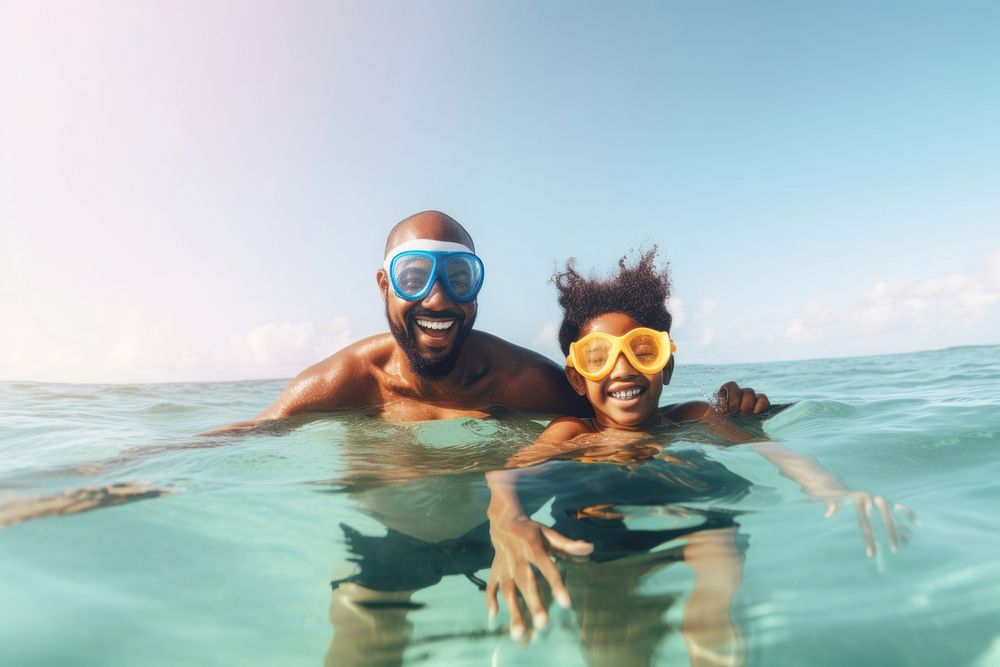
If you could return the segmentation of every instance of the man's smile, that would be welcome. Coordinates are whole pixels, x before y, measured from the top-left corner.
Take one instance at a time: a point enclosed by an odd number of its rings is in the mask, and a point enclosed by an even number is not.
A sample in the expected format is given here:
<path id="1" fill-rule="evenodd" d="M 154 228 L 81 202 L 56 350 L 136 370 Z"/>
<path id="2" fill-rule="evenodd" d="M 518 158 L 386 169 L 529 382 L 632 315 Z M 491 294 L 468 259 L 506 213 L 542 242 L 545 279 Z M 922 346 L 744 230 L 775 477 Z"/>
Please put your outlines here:
<path id="1" fill-rule="evenodd" d="M 436 319 L 416 318 L 417 325 L 422 329 L 433 332 L 445 331 L 452 327 L 457 320 L 451 319 Z"/>
<path id="2" fill-rule="evenodd" d="M 438 350 L 448 347 L 461 327 L 462 322 L 464 318 L 459 314 L 452 312 L 431 313 L 425 309 L 418 314 L 412 314 L 407 318 L 412 324 L 412 330 L 414 339 L 423 346 Z"/>

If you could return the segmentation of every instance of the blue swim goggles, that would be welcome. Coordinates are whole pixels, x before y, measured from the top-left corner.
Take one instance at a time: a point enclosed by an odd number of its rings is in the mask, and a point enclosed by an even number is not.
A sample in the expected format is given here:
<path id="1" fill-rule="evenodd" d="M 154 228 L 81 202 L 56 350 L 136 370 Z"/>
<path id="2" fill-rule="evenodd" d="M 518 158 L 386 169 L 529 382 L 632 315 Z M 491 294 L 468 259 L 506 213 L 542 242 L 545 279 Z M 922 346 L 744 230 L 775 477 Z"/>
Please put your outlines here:
<path id="1" fill-rule="evenodd" d="M 484 278 L 484 266 L 482 260 L 463 244 L 425 240 L 406 242 L 394 250 L 394 254 L 384 264 L 395 294 L 406 301 L 416 301 L 424 299 L 431 291 L 435 282 L 439 282 L 454 302 L 465 303 L 475 300 L 482 286 Z"/>

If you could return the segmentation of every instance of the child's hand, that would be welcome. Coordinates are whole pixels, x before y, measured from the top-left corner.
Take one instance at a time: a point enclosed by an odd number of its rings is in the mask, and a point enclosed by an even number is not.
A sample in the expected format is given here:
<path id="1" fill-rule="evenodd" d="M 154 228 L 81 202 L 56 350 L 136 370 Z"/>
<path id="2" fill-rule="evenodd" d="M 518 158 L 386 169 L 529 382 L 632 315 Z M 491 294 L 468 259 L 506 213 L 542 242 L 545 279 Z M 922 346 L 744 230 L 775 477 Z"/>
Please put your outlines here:
<path id="1" fill-rule="evenodd" d="M 559 604 L 565 608 L 570 607 L 570 598 L 558 570 L 551 559 L 551 555 L 585 556 L 593 551 L 593 545 L 587 542 L 568 539 L 552 529 L 532 521 L 523 515 L 514 518 L 491 521 L 490 532 L 495 551 L 495 555 L 486 589 L 486 602 L 491 617 L 496 615 L 499 609 L 497 591 L 501 593 L 510 615 L 510 636 L 516 640 L 524 635 L 525 625 L 517 595 L 521 594 L 532 617 L 533 627 L 539 630 L 547 625 L 548 617 L 532 565 L 536 568 L 548 582 L 553 595 Z"/>
<path id="2" fill-rule="evenodd" d="M 899 529 L 905 526 L 898 526 L 894 518 L 894 511 L 903 514 L 911 523 L 915 518 L 914 512 L 905 506 L 898 503 L 892 507 L 884 497 L 860 491 L 845 491 L 822 499 L 827 507 L 825 517 L 829 518 L 835 514 L 846 501 L 851 500 L 854 504 L 858 521 L 865 544 L 868 557 L 873 557 L 876 552 L 876 543 L 870 518 L 871 511 L 873 507 L 877 509 L 884 525 L 890 548 L 893 553 L 897 551 L 901 543 L 905 543 L 908 537 L 907 531 Z"/>
<path id="3" fill-rule="evenodd" d="M 739 414 L 757 414 L 769 408 L 770 403 L 765 393 L 758 394 L 751 388 L 740 388 L 736 382 L 731 381 L 724 384 L 717 393 L 716 410 L 721 413 L 734 415 Z"/>

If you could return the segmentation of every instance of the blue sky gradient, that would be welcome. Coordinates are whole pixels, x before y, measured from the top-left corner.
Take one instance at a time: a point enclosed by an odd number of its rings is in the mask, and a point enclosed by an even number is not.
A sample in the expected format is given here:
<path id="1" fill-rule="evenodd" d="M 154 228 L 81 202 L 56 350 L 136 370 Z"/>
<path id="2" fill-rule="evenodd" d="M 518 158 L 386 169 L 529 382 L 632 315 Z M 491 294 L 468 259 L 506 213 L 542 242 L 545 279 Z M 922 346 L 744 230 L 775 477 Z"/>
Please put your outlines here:
<path id="1" fill-rule="evenodd" d="M 558 310 L 549 278 L 557 264 L 574 255 L 582 268 L 606 271 L 629 249 L 657 242 L 673 270 L 679 361 L 713 363 L 856 355 L 1000 342 L 1000 51 L 994 46 L 1000 6 L 990 2 L 799 3 L 393 2 L 147 2 L 74 4 L 0 0 L 0 310 L 9 316 L 0 332 L 0 379 L 71 381 L 166 381 L 288 376 L 351 341 L 386 329 L 374 280 L 387 230 L 402 217 L 422 209 L 439 208 L 467 225 L 488 267 L 478 327 L 554 356 Z"/>

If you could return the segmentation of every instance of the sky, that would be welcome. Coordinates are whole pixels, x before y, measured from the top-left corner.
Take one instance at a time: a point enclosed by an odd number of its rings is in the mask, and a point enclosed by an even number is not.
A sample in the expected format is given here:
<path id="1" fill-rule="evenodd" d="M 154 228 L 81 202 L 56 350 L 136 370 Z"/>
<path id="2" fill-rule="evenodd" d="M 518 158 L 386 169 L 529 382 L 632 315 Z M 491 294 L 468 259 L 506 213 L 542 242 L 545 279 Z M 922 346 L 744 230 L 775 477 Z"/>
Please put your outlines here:
<path id="1" fill-rule="evenodd" d="M 550 277 L 571 256 L 584 272 L 608 275 L 622 255 L 656 244 L 671 269 L 678 363 L 718 364 L 882 354 L 1000 342 L 1000 51 L 995 40 L 1000 8 L 996 2 L 658 2 L 535 1 L 287 2 L 148 0 L 76 2 L 0 0 L 0 380 L 91 382 L 209 381 L 288 377 L 356 340 L 388 330 L 375 279 L 388 229 L 420 209 L 442 209 L 468 228 L 487 267 L 476 326 L 557 359 L 559 311 Z"/>

